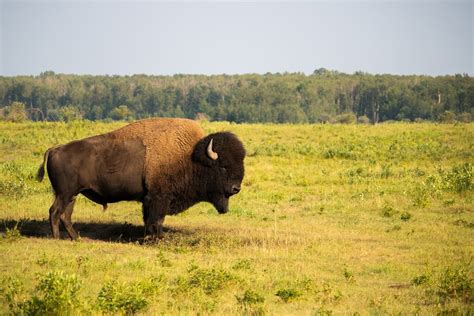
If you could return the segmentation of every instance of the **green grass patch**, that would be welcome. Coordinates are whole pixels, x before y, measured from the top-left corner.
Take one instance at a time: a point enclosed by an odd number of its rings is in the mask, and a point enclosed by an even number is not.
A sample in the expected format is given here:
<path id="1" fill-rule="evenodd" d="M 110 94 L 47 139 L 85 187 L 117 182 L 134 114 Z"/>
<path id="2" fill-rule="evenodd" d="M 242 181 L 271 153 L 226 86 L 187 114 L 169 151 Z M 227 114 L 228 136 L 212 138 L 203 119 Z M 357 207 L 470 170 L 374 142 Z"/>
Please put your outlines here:
<path id="1" fill-rule="evenodd" d="M 368 125 L 299 125 L 203 123 L 206 132 L 230 130 L 241 138 L 249 154 L 245 160 L 246 174 L 239 194 L 231 198 L 227 215 L 219 215 L 210 204 L 202 203 L 177 216 L 168 216 L 165 221 L 164 239 L 157 243 L 141 243 L 144 231 L 140 204 L 133 202 L 112 203 L 107 210 L 81 196 L 77 198 L 72 220 L 81 237 L 79 242 L 68 241 L 64 230 L 62 240 L 51 240 L 48 210 L 53 200 L 49 180 L 39 183 L 34 178 L 47 148 L 77 139 L 113 130 L 127 123 L 121 122 L 112 123 L 77 121 L 68 123 L 0 123 L 0 314 L 56 313 L 67 314 L 169 314 L 242 315 L 421 314 L 454 313 L 467 314 L 472 311 L 474 199 L 472 180 L 474 157 L 474 124 L 459 124 L 403 123 Z"/>

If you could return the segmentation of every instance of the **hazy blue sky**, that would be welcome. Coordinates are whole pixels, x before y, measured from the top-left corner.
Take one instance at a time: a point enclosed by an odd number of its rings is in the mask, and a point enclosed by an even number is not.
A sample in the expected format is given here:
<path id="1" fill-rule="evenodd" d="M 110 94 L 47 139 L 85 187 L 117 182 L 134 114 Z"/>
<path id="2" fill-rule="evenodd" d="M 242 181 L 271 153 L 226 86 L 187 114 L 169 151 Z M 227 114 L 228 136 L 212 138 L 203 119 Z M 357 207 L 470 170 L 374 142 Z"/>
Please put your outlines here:
<path id="1" fill-rule="evenodd" d="M 322 67 L 349 73 L 360 70 L 372 73 L 413 74 L 438 75 L 460 73 L 473 74 L 473 1 L 387 1 L 287 2 L 181 2 L 43 1 L 18 1 L 0 0 L 0 75 L 36 74 L 48 70 L 63 73 L 88 74 L 165 74 L 188 73 L 198 74 L 289 72 L 311 73 L 314 69 Z"/>

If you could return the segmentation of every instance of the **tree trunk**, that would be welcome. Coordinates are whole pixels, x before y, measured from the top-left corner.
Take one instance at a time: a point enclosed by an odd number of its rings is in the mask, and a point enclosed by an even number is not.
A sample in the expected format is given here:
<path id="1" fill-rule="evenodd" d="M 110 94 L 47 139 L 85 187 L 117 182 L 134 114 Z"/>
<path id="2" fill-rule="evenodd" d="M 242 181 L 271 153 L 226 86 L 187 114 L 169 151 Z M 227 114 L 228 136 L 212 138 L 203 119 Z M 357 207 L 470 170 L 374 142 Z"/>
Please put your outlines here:
<path id="1" fill-rule="evenodd" d="M 374 125 L 378 123 L 379 119 L 379 108 L 380 108 L 378 103 L 376 102 L 374 107 L 373 108 L 373 123 Z"/>

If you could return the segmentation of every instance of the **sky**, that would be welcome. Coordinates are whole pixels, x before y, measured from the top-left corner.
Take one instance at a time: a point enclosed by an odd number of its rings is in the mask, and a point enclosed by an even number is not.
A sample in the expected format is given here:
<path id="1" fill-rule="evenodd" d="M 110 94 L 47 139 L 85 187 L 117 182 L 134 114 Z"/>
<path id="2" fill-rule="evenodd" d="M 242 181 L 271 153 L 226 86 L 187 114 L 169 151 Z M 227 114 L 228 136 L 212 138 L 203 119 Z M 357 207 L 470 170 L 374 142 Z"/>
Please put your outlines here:
<path id="1" fill-rule="evenodd" d="M 372 73 L 439 75 L 462 73 L 474 74 L 473 1 L 432 1 L 428 0 L 370 1 L 254 2 L 210 1 L 206 2 L 112 1 L 107 0 L 95 1 L 26 1 L 0 0 L 0 76 L 36 75 L 48 70 L 58 73 L 103 75 L 127 75 L 138 74 L 161 75 L 186 74 L 223 74 L 303 72 L 310 75 L 315 69 L 324 68 L 349 73 L 360 71 Z"/>

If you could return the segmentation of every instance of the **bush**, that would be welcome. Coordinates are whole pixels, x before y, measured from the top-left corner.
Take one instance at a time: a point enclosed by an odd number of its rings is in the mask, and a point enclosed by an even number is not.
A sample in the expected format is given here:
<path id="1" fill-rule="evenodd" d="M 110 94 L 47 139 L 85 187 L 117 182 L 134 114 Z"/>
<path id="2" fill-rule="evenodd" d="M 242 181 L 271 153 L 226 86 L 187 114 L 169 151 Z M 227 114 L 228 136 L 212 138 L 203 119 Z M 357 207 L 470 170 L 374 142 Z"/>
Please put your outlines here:
<path id="1" fill-rule="evenodd" d="M 276 294 L 275 295 L 277 296 L 281 299 L 286 303 L 294 300 L 300 296 L 301 296 L 301 293 L 298 291 L 292 288 L 287 288 L 289 289 L 284 289 L 278 290 Z"/>
<path id="2" fill-rule="evenodd" d="M 346 266 L 345 268 L 344 266 L 343 275 L 346 280 L 346 281 L 350 282 L 354 282 L 355 280 L 353 272 L 349 271 Z"/>
<path id="3" fill-rule="evenodd" d="M 454 112 L 450 111 L 446 111 L 442 113 L 439 118 L 439 121 L 443 123 L 454 123 L 455 121 L 456 116 Z"/>
<path id="4" fill-rule="evenodd" d="M 332 123 L 351 124 L 356 123 L 357 119 L 356 115 L 355 114 L 351 112 L 352 113 L 345 113 L 338 115 L 333 119 Z"/>
<path id="5" fill-rule="evenodd" d="M 456 300 L 468 304 L 474 303 L 474 281 L 470 275 L 470 269 L 469 265 L 459 266 L 448 267 L 438 273 L 428 273 L 422 274 L 413 278 L 411 283 L 416 286 L 420 286 L 424 288 L 427 295 L 436 301 L 436 303 L 446 304 L 451 300 Z"/>
<path id="6" fill-rule="evenodd" d="M 5 230 L 5 233 L 3 237 L 3 239 L 11 241 L 15 241 L 21 238 L 21 232 L 18 226 L 19 223 L 17 222 L 14 226 L 10 228 L 8 226 Z"/>
<path id="7" fill-rule="evenodd" d="M 15 314 L 38 315 L 57 315 L 72 314 L 72 311 L 80 306 L 78 295 L 81 285 L 81 284 L 75 274 L 67 274 L 61 271 L 53 271 L 42 276 L 35 290 L 35 294 L 29 299 L 23 302 L 19 301 L 11 305 L 16 306 Z M 19 293 L 16 292 L 17 298 Z"/>
<path id="8" fill-rule="evenodd" d="M 319 116 L 316 121 L 319 123 L 327 123 L 332 121 L 330 120 L 332 120 L 330 115 L 326 114 L 323 114 L 319 115 Z"/>
<path id="9" fill-rule="evenodd" d="M 102 311 L 116 313 L 120 311 L 129 314 L 133 314 L 146 308 L 149 303 L 146 298 L 146 297 L 141 294 L 138 286 L 126 286 L 115 281 L 112 281 L 105 284 L 101 289 L 98 295 L 97 304 Z"/>
<path id="10" fill-rule="evenodd" d="M 428 203 L 430 197 L 440 197 L 442 191 L 448 191 L 460 194 L 473 189 L 472 176 L 472 164 L 468 163 L 466 163 L 455 166 L 450 170 L 438 169 L 437 174 L 429 175 L 421 185 L 415 188 L 413 203 L 416 206 L 425 207 Z"/>
<path id="11" fill-rule="evenodd" d="M 27 119 L 27 115 L 24 104 L 20 102 L 12 102 L 12 104 L 3 108 L 3 118 L 5 121 L 16 122 L 21 122 L 26 120 Z"/>
<path id="12" fill-rule="evenodd" d="M 20 179 L 16 180 L 12 179 L 10 180 L 5 180 L 0 182 L 0 195 L 4 195 L 13 198 L 17 199 L 30 195 L 30 194 L 38 191 L 37 189 L 29 186 L 23 179 Z"/>
<path id="13" fill-rule="evenodd" d="M 157 277 L 148 282 L 140 282 L 128 284 L 124 283 L 120 283 L 114 280 L 112 281 L 106 282 L 99 292 L 97 299 L 97 305 L 101 311 L 109 313 L 115 313 L 136 314 L 137 312 L 144 311 L 149 307 L 151 296 L 158 290 L 163 279 L 162 277 Z"/>
<path id="14" fill-rule="evenodd" d="M 422 274 L 422 275 L 417 276 L 412 279 L 411 283 L 416 286 L 419 286 L 424 285 L 428 283 L 430 279 L 430 276 L 426 274 Z"/>
<path id="15" fill-rule="evenodd" d="M 247 259 L 240 259 L 242 260 L 237 260 L 235 264 L 232 267 L 232 269 L 239 270 L 251 270 L 252 266 L 251 261 Z"/>
<path id="16" fill-rule="evenodd" d="M 81 287 L 81 283 L 74 274 L 68 274 L 61 271 L 56 271 L 47 273 L 41 277 L 37 286 L 29 299 L 25 298 L 22 284 L 16 278 L 10 278 L 5 281 L 6 285 L 1 288 L 0 292 L 9 306 L 11 313 L 17 315 L 70 315 L 79 314 L 84 310 L 83 305 L 79 298 L 79 291 Z M 139 282 L 128 284 L 113 281 L 105 283 L 98 294 L 96 307 L 104 313 L 121 313 L 130 315 L 147 309 L 151 296 L 155 294 L 161 288 L 164 277 L 161 275 L 148 281 Z"/>
<path id="17" fill-rule="evenodd" d="M 357 123 L 362 124 L 368 124 L 370 123 L 370 119 L 365 115 L 357 117 Z"/>
<path id="18" fill-rule="evenodd" d="M 252 305 L 265 302 L 264 301 L 264 297 L 258 293 L 252 290 L 246 290 L 242 296 L 236 296 L 236 298 L 239 304 L 246 305 Z"/>
<path id="19" fill-rule="evenodd" d="M 383 217 L 391 217 L 397 213 L 399 213 L 391 206 L 387 205 L 382 209 L 382 213 Z"/>
<path id="20" fill-rule="evenodd" d="M 412 216 L 411 213 L 407 212 L 403 212 L 400 217 L 400 218 L 402 221 L 406 221 L 410 220 Z"/>
<path id="21" fill-rule="evenodd" d="M 207 269 L 193 268 L 190 272 L 188 283 L 191 287 L 197 287 L 201 288 L 204 292 L 209 295 L 222 288 L 232 280 L 235 278 L 232 275 L 226 271 L 222 269 L 217 268 Z"/>
<path id="22" fill-rule="evenodd" d="M 77 120 L 81 120 L 83 117 L 83 115 L 78 108 L 72 105 L 68 105 L 60 108 L 57 111 L 57 115 L 58 119 L 62 121 L 69 122 Z"/>
<path id="23" fill-rule="evenodd" d="M 342 148 L 329 148 L 323 151 L 322 156 L 326 159 L 339 158 L 356 160 L 357 156 L 350 147 L 344 147 Z"/>
<path id="24" fill-rule="evenodd" d="M 473 186 L 472 179 L 472 164 L 466 163 L 461 165 L 455 166 L 452 168 L 450 172 L 446 172 L 440 169 L 438 172 L 441 177 L 445 187 L 447 190 L 459 193 L 466 191 L 472 190 Z"/>
<path id="25" fill-rule="evenodd" d="M 461 112 L 463 113 L 458 114 L 456 120 L 463 123 L 470 123 L 472 121 L 472 117 L 471 113 L 465 112 Z"/>
<path id="26" fill-rule="evenodd" d="M 6 278 L 8 279 L 2 280 L 0 291 L 0 296 L 7 304 L 10 310 L 11 314 L 19 315 L 25 313 L 22 313 L 23 300 L 22 299 L 23 289 L 23 285 L 17 278 L 11 277 Z"/>
<path id="27" fill-rule="evenodd" d="M 414 189 L 413 198 L 413 205 L 419 207 L 423 208 L 427 206 L 429 202 L 429 199 L 431 195 L 430 191 L 427 188 L 427 186 L 424 182 L 421 186 L 417 187 Z"/>
<path id="28" fill-rule="evenodd" d="M 387 165 L 385 164 L 381 166 L 382 171 L 381 169 L 380 177 L 386 179 L 393 175 L 393 172 L 391 170 L 391 166 L 387 164 Z"/>
<path id="29" fill-rule="evenodd" d="M 457 193 L 463 193 L 461 192 L 472 190 L 473 186 L 472 181 L 472 164 L 468 163 L 465 163 L 460 165 L 454 166 L 450 171 L 439 168 L 436 174 L 430 176 L 425 180 L 425 185 L 429 191 L 431 191 L 432 195 L 438 195 L 440 191 L 449 191 Z"/>
<path id="30" fill-rule="evenodd" d="M 447 299 L 458 299 L 463 301 L 466 303 L 474 303 L 474 290 L 473 279 L 469 277 L 468 271 L 464 268 L 459 267 L 455 268 L 448 268 L 442 272 L 440 276 L 436 285 L 437 289 L 436 292 L 441 302 L 441 303 L 445 303 Z"/>
<path id="31" fill-rule="evenodd" d="M 264 314 L 264 310 L 261 304 L 265 301 L 264 297 L 260 294 L 252 290 L 246 290 L 242 296 L 238 296 L 238 295 L 235 296 L 238 303 L 241 307 L 246 315 L 262 315 Z"/>

